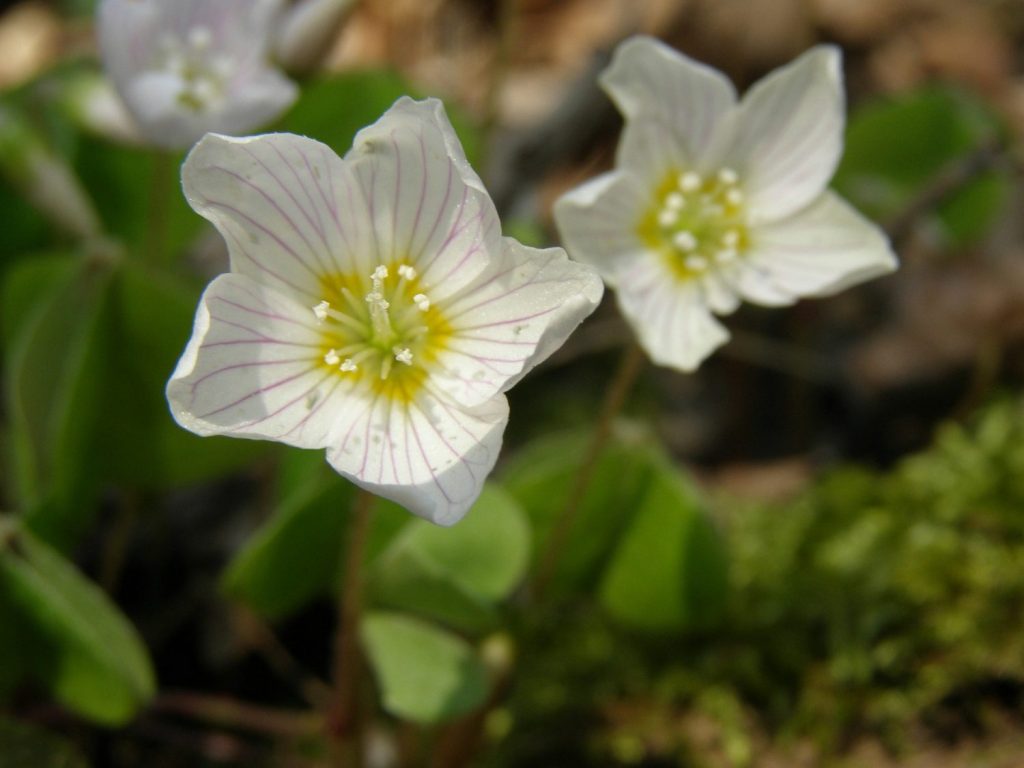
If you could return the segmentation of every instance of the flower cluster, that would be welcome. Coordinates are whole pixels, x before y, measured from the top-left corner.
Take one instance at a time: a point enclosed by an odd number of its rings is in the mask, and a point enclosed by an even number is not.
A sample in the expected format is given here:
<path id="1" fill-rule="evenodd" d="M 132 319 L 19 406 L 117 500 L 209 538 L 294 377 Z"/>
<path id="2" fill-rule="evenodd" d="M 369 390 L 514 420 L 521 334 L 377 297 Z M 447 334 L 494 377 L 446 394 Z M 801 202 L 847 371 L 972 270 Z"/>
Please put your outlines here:
<path id="1" fill-rule="evenodd" d="M 694 370 L 729 334 L 711 313 L 729 314 L 744 300 L 770 306 L 787 305 L 802 297 L 823 296 L 895 269 L 897 261 L 881 231 L 826 188 L 841 155 L 844 111 L 839 51 L 832 46 L 819 46 L 757 83 L 739 102 L 728 78 L 652 39 L 637 36 L 620 46 L 601 83 L 627 119 L 614 169 L 571 191 L 557 202 L 554 214 L 567 249 L 576 260 L 594 265 L 617 292 L 619 306 L 654 361 L 686 371 Z"/>
<path id="2" fill-rule="evenodd" d="M 465 157 L 439 101 L 401 99 L 375 124 L 362 130 L 344 160 L 316 141 L 283 133 L 237 139 L 209 134 L 194 147 L 183 166 L 183 186 L 190 205 L 219 229 L 229 245 L 232 271 L 213 280 L 202 298 L 191 339 L 166 389 L 175 420 L 194 432 L 276 440 L 304 448 L 326 448 L 329 464 L 358 484 L 442 525 L 456 522 L 475 500 L 497 457 L 509 410 L 504 392 L 555 349 L 599 302 L 604 287 L 592 268 L 569 261 L 562 249 L 532 249 L 502 235 L 493 203 Z"/>

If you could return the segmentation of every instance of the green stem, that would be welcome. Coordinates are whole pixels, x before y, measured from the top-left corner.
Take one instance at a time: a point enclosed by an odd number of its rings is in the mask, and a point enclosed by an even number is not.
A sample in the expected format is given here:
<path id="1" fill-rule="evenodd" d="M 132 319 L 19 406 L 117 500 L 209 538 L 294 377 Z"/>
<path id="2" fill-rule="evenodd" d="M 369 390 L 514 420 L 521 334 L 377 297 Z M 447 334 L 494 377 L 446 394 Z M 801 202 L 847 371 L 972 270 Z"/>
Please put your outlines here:
<path id="1" fill-rule="evenodd" d="M 335 698 L 328 719 L 329 732 L 335 744 L 336 764 L 340 766 L 362 766 L 362 714 L 359 708 L 359 683 L 362 664 L 358 635 L 363 599 L 363 569 L 370 525 L 371 512 L 375 496 L 361 489 L 354 503 L 348 531 L 343 580 L 339 598 L 337 630 L 334 643 L 334 664 L 333 673 Z"/>
<path id="2" fill-rule="evenodd" d="M 636 380 L 643 366 L 645 354 L 636 342 L 632 342 L 625 352 L 618 368 L 606 392 L 593 435 L 564 506 L 555 521 L 540 559 L 538 569 L 531 588 L 532 598 L 539 599 L 553 577 L 555 567 L 565 548 L 580 507 L 592 480 L 598 461 L 611 435 L 612 426 Z"/>

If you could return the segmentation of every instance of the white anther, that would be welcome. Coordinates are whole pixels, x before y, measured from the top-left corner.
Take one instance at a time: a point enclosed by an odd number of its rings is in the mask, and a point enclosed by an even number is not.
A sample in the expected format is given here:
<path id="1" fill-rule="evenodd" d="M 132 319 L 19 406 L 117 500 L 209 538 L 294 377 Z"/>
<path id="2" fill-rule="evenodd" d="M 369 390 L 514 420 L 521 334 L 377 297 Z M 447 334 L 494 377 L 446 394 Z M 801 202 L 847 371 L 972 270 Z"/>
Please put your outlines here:
<path id="1" fill-rule="evenodd" d="M 680 175 L 678 182 L 680 189 L 685 192 L 691 192 L 696 190 L 702 185 L 702 179 L 700 175 L 695 172 L 691 171 Z"/>
<path id="2" fill-rule="evenodd" d="M 658 212 L 658 222 L 661 227 L 671 227 L 677 223 L 678 219 L 678 212 L 665 208 Z"/>
<path id="3" fill-rule="evenodd" d="M 692 251 L 698 246 L 698 239 L 689 231 L 684 230 L 676 233 L 673 237 L 673 243 L 680 249 L 684 251 Z"/>
<path id="4" fill-rule="evenodd" d="M 703 257 L 698 255 L 687 256 L 684 262 L 687 268 L 694 271 L 700 271 L 706 269 L 708 265 L 707 260 Z"/>
<path id="5" fill-rule="evenodd" d="M 425 312 L 429 310 L 430 306 L 430 300 L 424 293 L 419 293 L 413 296 L 413 301 L 421 312 Z"/>
<path id="6" fill-rule="evenodd" d="M 395 347 L 393 350 L 395 356 L 395 360 L 408 366 L 412 366 L 413 354 L 409 348 L 405 348 Z"/>
<path id="7" fill-rule="evenodd" d="M 318 322 L 322 323 L 327 318 L 330 307 L 329 301 L 323 300 L 313 307 L 312 310 Z"/>
<path id="8" fill-rule="evenodd" d="M 736 230 L 729 230 L 722 236 L 722 244 L 730 248 L 734 248 L 739 244 L 740 236 L 739 232 Z"/>
<path id="9" fill-rule="evenodd" d="M 326 364 L 330 366 L 334 366 L 339 364 L 341 359 L 336 350 L 332 348 L 325 354 L 323 359 Z"/>
<path id="10" fill-rule="evenodd" d="M 407 280 L 414 280 L 417 274 L 415 269 L 409 265 L 403 264 L 398 267 L 397 272 L 400 277 Z"/>
<path id="11" fill-rule="evenodd" d="M 737 255 L 737 250 L 730 248 L 719 250 L 716 254 L 716 258 L 720 261 L 725 262 L 730 262 L 736 259 Z"/>
<path id="12" fill-rule="evenodd" d="M 727 202 L 733 205 L 739 205 L 743 200 L 743 193 L 739 189 L 731 188 L 726 195 Z"/>
<path id="13" fill-rule="evenodd" d="M 378 265 L 374 271 L 371 275 L 371 277 L 374 281 L 383 280 L 387 278 L 389 274 L 387 267 L 383 265 Z"/>
<path id="14" fill-rule="evenodd" d="M 736 171 L 730 168 L 726 167 L 719 170 L 718 177 L 721 182 L 726 185 L 734 185 L 738 180 L 738 175 Z"/>
<path id="15" fill-rule="evenodd" d="M 666 197 L 665 204 L 668 209 L 675 211 L 681 210 L 685 205 L 685 198 L 679 192 L 672 192 Z"/>
<path id="16" fill-rule="evenodd" d="M 357 364 L 350 358 L 346 358 L 340 365 L 340 370 L 344 372 L 355 372 L 358 368 Z"/>

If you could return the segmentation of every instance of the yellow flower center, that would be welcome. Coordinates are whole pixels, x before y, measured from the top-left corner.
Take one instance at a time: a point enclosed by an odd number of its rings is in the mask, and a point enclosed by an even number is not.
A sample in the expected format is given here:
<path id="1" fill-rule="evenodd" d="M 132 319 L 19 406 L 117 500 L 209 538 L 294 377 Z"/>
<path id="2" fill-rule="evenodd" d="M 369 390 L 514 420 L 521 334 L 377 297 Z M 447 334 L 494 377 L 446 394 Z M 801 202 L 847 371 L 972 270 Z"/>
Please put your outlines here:
<path id="1" fill-rule="evenodd" d="M 709 270 L 737 259 L 750 244 L 743 194 L 736 171 L 724 167 L 715 175 L 703 176 L 693 171 L 670 170 L 655 189 L 653 204 L 642 217 L 638 227 L 638 235 L 648 247 L 662 254 L 672 271 L 682 280 L 695 279 Z"/>
<path id="2" fill-rule="evenodd" d="M 326 276 L 321 282 L 322 300 L 310 309 L 323 330 L 319 364 L 340 376 L 351 377 L 372 387 L 374 391 L 407 401 L 414 397 L 443 347 L 450 330 L 441 312 L 431 301 L 414 268 L 406 264 L 381 264 L 369 275 L 336 273 Z"/>

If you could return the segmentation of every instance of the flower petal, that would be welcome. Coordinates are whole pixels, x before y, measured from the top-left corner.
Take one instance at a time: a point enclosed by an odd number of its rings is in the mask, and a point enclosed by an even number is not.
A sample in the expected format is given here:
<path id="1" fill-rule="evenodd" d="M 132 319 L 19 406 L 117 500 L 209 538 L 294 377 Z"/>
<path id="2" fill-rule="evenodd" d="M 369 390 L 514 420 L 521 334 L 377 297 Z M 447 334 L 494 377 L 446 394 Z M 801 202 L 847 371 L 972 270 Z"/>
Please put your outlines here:
<path id="1" fill-rule="evenodd" d="M 640 188 L 646 193 L 641 199 L 653 201 L 653 192 L 670 172 L 691 168 L 703 173 L 710 158 L 705 154 L 695 160 L 689 155 L 677 133 L 673 128 L 659 121 L 644 119 L 627 122 L 620 137 L 616 159 L 618 171 L 632 177 Z"/>
<path id="2" fill-rule="evenodd" d="M 287 296 L 244 275 L 224 274 L 215 279 L 205 290 L 198 309 L 192 336 L 168 384 L 167 395 L 174 418 L 183 427 L 200 435 L 227 434 L 239 437 L 275 440 L 303 448 L 326 447 L 331 429 L 345 405 L 349 381 L 320 366 L 320 334 L 308 309 Z"/>
<path id="3" fill-rule="evenodd" d="M 744 97 L 734 116 L 736 135 L 726 159 L 743 181 L 751 215 L 755 221 L 775 220 L 806 206 L 826 188 L 841 156 L 845 115 L 840 50 L 834 46 L 817 46 L 794 61 L 763 78 Z"/>
<path id="4" fill-rule="evenodd" d="M 321 280 L 329 274 L 357 270 L 369 274 L 376 263 L 368 210 L 358 182 L 344 162 L 327 146 L 307 138 L 286 134 L 273 134 L 248 138 L 233 138 L 210 134 L 197 144 L 184 163 L 182 174 L 184 192 L 191 206 L 215 225 L 228 242 L 232 270 L 295 296 L 311 307 L 322 299 Z"/>
<path id="5" fill-rule="evenodd" d="M 632 178 L 618 172 L 609 172 L 594 178 L 562 195 L 554 205 L 554 217 L 564 245 L 574 260 L 594 266 L 609 285 L 616 285 L 620 271 L 629 269 L 634 260 L 645 257 L 645 247 L 636 233 L 644 200 L 640 190 Z"/>
<path id="6" fill-rule="evenodd" d="M 452 294 L 473 280 L 487 265 L 492 256 L 501 253 L 500 225 L 495 208 L 476 173 L 471 169 L 440 102 L 434 98 L 417 102 L 403 96 L 374 124 L 360 131 L 346 160 L 358 178 L 367 200 L 379 259 L 405 260 L 418 270 L 434 302 Z"/>
<path id="7" fill-rule="evenodd" d="M 706 357 L 729 338 L 728 332 L 712 315 L 702 294 L 700 284 L 695 280 L 680 280 L 659 263 L 655 254 L 650 254 L 648 259 L 638 262 L 630 274 L 622 276 L 617 294 L 621 310 L 634 329 L 641 344 L 655 363 L 688 372 L 696 369 Z"/>
<path id="8" fill-rule="evenodd" d="M 768 277 L 773 285 L 795 297 L 805 297 L 830 295 L 855 284 L 894 271 L 899 263 L 882 231 L 836 194 L 827 191 L 813 204 L 786 219 L 760 227 L 755 231 L 752 249 L 745 261 Z"/>
<path id="9" fill-rule="evenodd" d="M 670 129 L 693 163 L 703 163 L 716 139 L 722 119 L 737 103 L 733 84 L 721 73 L 688 57 L 659 41 L 649 37 L 636 36 L 618 46 L 610 66 L 601 76 L 600 82 L 629 121 L 639 118 L 656 120 Z"/>
<path id="10" fill-rule="evenodd" d="M 503 259 L 493 262 L 486 273 L 443 307 L 445 319 L 452 329 L 445 351 L 440 355 L 436 384 L 457 402 L 473 407 L 508 389 L 560 346 L 579 323 L 597 307 L 603 293 L 603 284 L 593 268 L 570 261 L 560 247 L 540 250 L 527 247 L 510 238 L 505 238 Z"/>
<path id="11" fill-rule="evenodd" d="M 484 481 L 497 460 L 508 415 L 507 399 L 501 394 L 473 409 L 464 408 L 424 390 L 411 402 L 406 404 L 384 397 L 368 401 L 360 409 L 347 409 L 336 426 L 332 447 L 328 450 L 327 459 L 337 471 L 371 492 L 399 503 L 413 513 L 441 525 L 450 525 L 462 518 L 480 494 Z"/>

